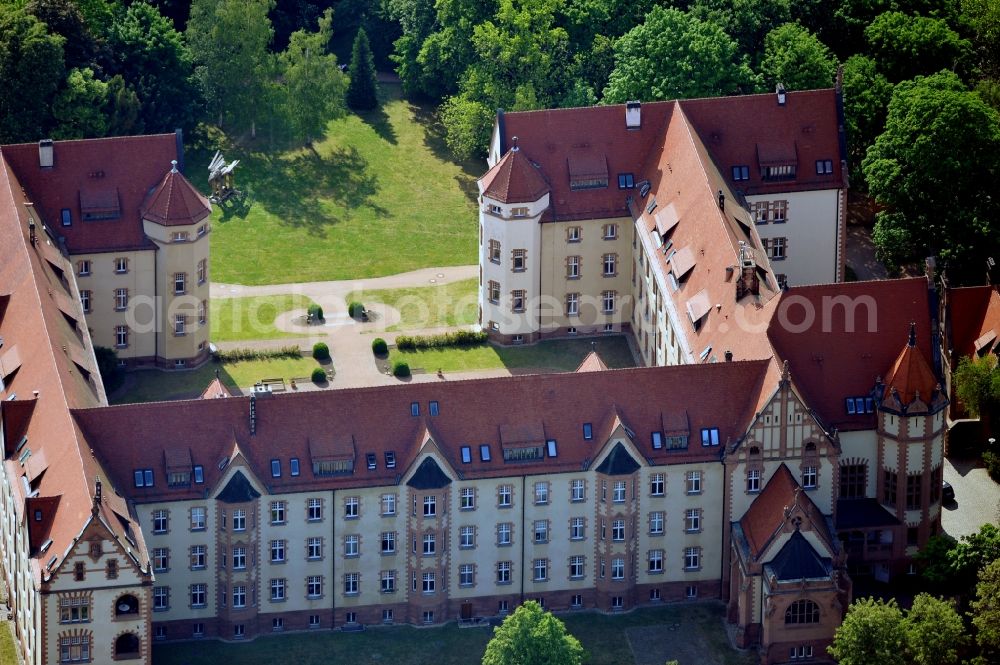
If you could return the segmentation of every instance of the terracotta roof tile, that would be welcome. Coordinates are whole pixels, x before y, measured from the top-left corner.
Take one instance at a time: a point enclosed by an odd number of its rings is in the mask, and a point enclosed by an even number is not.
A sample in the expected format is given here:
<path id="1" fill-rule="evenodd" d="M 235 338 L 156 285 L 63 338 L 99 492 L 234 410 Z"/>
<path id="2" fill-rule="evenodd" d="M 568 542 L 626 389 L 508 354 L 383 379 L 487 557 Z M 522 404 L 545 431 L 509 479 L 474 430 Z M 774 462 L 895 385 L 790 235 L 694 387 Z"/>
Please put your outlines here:
<path id="1" fill-rule="evenodd" d="M 394 484 L 414 460 L 428 433 L 445 456 L 465 478 L 474 478 L 578 470 L 600 453 L 599 426 L 618 410 L 636 435 L 635 447 L 655 464 L 718 459 L 721 448 L 702 448 L 693 436 L 691 447 L 682 451 L 653 450 L 650 433 L 662 428 L 664 405 L 643 396 L 669 393 L 678 385 L 686 386 L 683 403 L 693 432 L 705 427 L 719 427 L 722 442 L 738 438 L 752 415 L 753 400 L 732 399 L 733 395 L 756 395 L 767 362 L 734 362 L 702 367 L 683 366 L 524 376 L 275 395 L 256 400 L 256 435 L 250 435 L 249 397 L 184 401 L 74 410 L 75 417 L 97 454 L 115 479 L 117 490 L 137 501 L 192 498 L 214 489 L 222 474 L 217 462 L 230 457 L 235 443 L 260 478 L 268 479 L 272 492 Z M 557 440 L 557 458 L 504 463 L 500 425 L 530 424 L 528 435 Z M 205 466 L 205 487 L 169 488 L 160 480 L 164 471 L 164 450 L 190 447 L 194 463 Z M 314 477 L 310 463 L 312 455 L 349 456 L 356 455 L 353 475 Z M 299 478 L 270 478 L 270 459 L 287 459 L 299 458 L 303 471 Z M 134 488 L 131 477 L 135 468 L 153 468 L 158 477 L 153 488 Z M 486 463 L 475 453 L 468 465 L 461 462 L 460 447 L 489 445 L 492 460 Z M 439 416 L 411 417 L 410 406 L 413 401 L 425 406 L 431 400 L 439 402 Z M 595 440 L 583 438 L 582 422 L 595 422 Z M 397 467 L 388 470 L 384 461 L 387 450 L 395 453 Z M 376 456 L 376 469 L 368 471 L 364 459 L 369 452 Z M 161 425 L 168 416 L 172 425 L 168 430 Z"/>
<path id="2" fill-rule="evenodd" d="M 40 168 L 37 143 L 1 146 L 0 153 L 16 174 L 28 197 L 35 205 L 44 223 L 57 235 L 64 238 L 70 253 L 100 252 L 155 247 L 143 232 L 140 211 L 147 194 L 163 180 L 172 160 L 179 159 L 176 134 L 54 141 L 54 162 L 51 168 Z M 86 205 L 104 208 L 116 205 L 120 210 L 119 218 L 84 221 L 82 214 Z M 62 209 L 70 210 L 72 221 L 70 226 L 62 226 Z"/>
<path id="3" fill-rule="evenodd" d="M 141 209 L 141 214 L 143 218 L 165 226 L 194 224 L 208 217 L 212 213 L 208 199 L 196 190 L 191 184 L 176 168 L 175 163 L 154 191 L 149 194 Z"/>
<path id="4" fill-rule="evenodd" d="M 512 148 L 479 180 L 482 194 L 503 203 L 523 203 L 536 201 L 549 191 L 549 186 L 542 174 L 518 148 Z"/>
<path id="5" fill-rule="evenodd" d="M 957 357 L 965 357 L 992 352 L 1000 348 L 997 340 L 1000 336 L 1000 285 L 950 289 L 948 295 L 949 320 L 951 331 L 951 343 L 953 351 Z"/>
<path id="6" fill-rule="evenodd" d="M 813 526 L 828 543 L 833 542 L 824 516 L 806 492 L 802 490 L 786 465 L 782 463 L 768 481 L 766 486 L 754 500 L 739 522 L 750 548 L 751 555 L 756 558 L 762 553 L 783 525 L 786 519 L 785 510 L 796 503 L 803 510 Z"/>
<path id="7" fill-rule="evenodd" d="M 925 402 L 931 399 L 936 387 L 939 383 L 929 365 L 923 353 L 915 345 L 915 343 L 905 345 L 893 364 L 884 380 L 886 392 L 884 396 L 888 396 L 890 391 L 895 391 L 904 405 L 908 405 L 918 398 Z"/>
<path id="8" fill-rule="evenodd" d="M 590 351 L 575 371 L 578 372 L 585 372 L 604 371 L 608 369 L 607 366 L 597 353 L 596 351 Z"/>

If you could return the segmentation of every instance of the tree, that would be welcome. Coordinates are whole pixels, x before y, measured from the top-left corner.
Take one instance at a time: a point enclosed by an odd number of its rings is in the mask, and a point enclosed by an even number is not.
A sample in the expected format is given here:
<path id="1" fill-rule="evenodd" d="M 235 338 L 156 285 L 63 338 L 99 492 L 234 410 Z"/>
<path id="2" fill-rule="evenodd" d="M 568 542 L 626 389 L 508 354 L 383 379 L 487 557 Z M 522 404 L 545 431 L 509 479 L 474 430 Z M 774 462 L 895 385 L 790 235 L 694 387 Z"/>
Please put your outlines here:
<path id="1" fill-rule="evenodd" d="M 483 156 L 490 137 L 490 127 L 495 112 L 484 104 L 461 96 L 447 98 L 439 109 L 440 119 L 446 130 L 445 141 L 452 153 L 459 159 L 469 159 L 476 155 Z"/>
<path id="2" fill-rule="evenodd" d="M 786 23 L 768 33 L 765 40 L 765 47 L 761 70 L 767 84 L 772 85 L 780 82 L 789 90 L 799 90 L 831 87 L 837 66 L 837 60 L 826 46 L 804 28 L 795 23 Z"/>
<path id="3" fill-rule="evenodd" d="M 476 57 L 472 37 L 475 27 L 493 16 L 497 8 L 497 0 L 438 0 L 435 4 L 438 29 L 428 35 L 420 46 L 416 62 L 419 73 L 419 90 L 433 99 L 440 99 L 457 92 L 459 79 Z"/>
<path id="4" fill-rule="evenodd" d="M 112 349 L 107 347 L 95 346 L 94 351 L 98 369 L 101 376 L 104 387 L 107 394 L 111 393 L 118 388 L 123 379 L 123 371 L 118 365 L 118 360 L 116 352 Z"/>
<path id="5" fill-rule="evenodd" d="M 925 593 L 920 593 L 916 597 L 903 622 L 909 659 L 914 665 L 953 665 L 958 662 L 958 652 L 965 640 L 964 623 L 954 608 L 953 604 Z"/>
<path id="6" fill-rule="evenodd" d="M 890 80 L 895 82 L 933 73 L 943 69 L 959 69 L 971 52 L 971 44 L 948 26 L 944 20 L 920 16 L 912 16 L 896 11 L 881 13 L 864 31 L 872 56 Z"/>
<path id="7" fill-rule="evenodd" d="M 616 64 L 604 93 L 604 102 L 619 103 L 630 99 L 655 100 L 726 95 L 751 89 L 755 79 L 744 57 L 739 55 L 736 43 L 717 25 L 703 21 L 678 10 L 657 6 L 647 16 L 645 21 L 621 37 L 615 44 Z"/>
<path id="8" fill-rule="evenodd" d="M 883 665 L 904 665 L 904 626 L 902 613 L 894 600 L 886 602 L 880 599 L 868 598 L 854 601 L 849 608 L 842 624 L 836 630 L 832 646 L 828 648 L 829 653 L 836 658 L 840 665 L 869 665 L 876 663 Z"/>
<path id="9" fill-rule="evenodd" d="M 925 581 L 939 588 L 951 587 L 954 591 L 955 573 L 951 563 L 950 554 L 957 545 L 957 541 L 946 534 L 931 536 L 925 545 L 917 554 L 915 558 L 921 563 L 921 575 Z"/>
<path id="10" fill-rule="evenodd" d="M 424 42 L 434 30 L 436 17 L 433 0 L 386 0 L 389 15 L 400 24 L 402 34 L 394 44 L 394 52 L 389 59 L 396 64 L 396 70 L 402 82 L 403 91 L 407 94 L 415 94 L 423 91 L 423 71 L 418 60 L 419 53 Z"/>
<path id="11" fill-rule="evenodd" d="M 885 131 L 868 151 L 862 167 L 872 195 L 884 209 L 877 216 L 873 237 L 880 259 L 893 267 L 936 254 L 955 285 L 981 280 L 986 258 L 1000 242 L 1000 197 L 990 195 L 1000 174 L 1000 116 L 975 93 L 967 90 L 954 73 L 945 72 L 896 84 L 889 106 Z"/>
<path id="12" fill-rule="evenodd" d="M 964 406 L 972 415 L 980 417 L 987 424 L 986 431 L 990 431 L 989 424 L 1000 410 L 1000 364 L 996 355 L 990 354 L 983 357 L 962 358 L 954 375 L 956 394 Z"/>
<path id="13" fill-rule="evenodd" d="M 981 572 L 976 589 L 977 597 L 972 603 L 972 622 L 976 630 L 976 640 L 985 655 L 995 656 L 1000 655 L 1000 559 L 996 559 Z M 995 659 L 988 662 L 996 662 Z"/>
<path id="14" fill-rule="evenodd" d="M 55 139 L 75 139 L 103 137 L 107 129 L 107 119 L 104 113 L 108 89 L 107 84 L 95 78 L 92 69 L 72 69 L 66 79 L 64 88 L 57 94 L 53 106 L 53 115 L 57 124 L 52 134 Z"/>
<path id="15" fill-rule="evenodd" d="M 370 49 L 367 34 L 363 28 L 358 30 L 354 43 L 349 71 L 349 77 L 350 81 L 347 88 L 346 99 L 347 105 L 354 110 L 373 110 L 378 106 L 377 89 L 377 78 L 373 55 Z"/>
<path id="16" fill-rule="evenodd" d="M 861 165 L 868 149 L 884 130 L 888 106 L 892 93 L 893 86 L 878 70 L 875 62 L 866 56 L 854 55 L 845 62 L 843 68 L 843 100 L 847 134 L 848 160 L 852 188 L 867 191 L 867 185 Z"/>
<path id="17" fill-rule="evenodd" d="M 527 601 L 505 619 L 502 625 L 494 629 L 494 636 L 488 644 L 481 665 L 582 665 L 585 652 L 578 640 L 567 632 L 563 622 L 543 610 L 536 601 Z"/>
<path id="18" fill-rule="evenodd" d="M 156 8 L 144 2 L 135 2 L 116 18 L 109 32 L 108 42 L 115 55 L 115 73 L 120 75 L 134 92 L 140 103 L 139 118 L 143 130 L 150 133 L 170 132 L 178 128 L 191 128 L 198 119 L 202 98 L 201 91 L 194 74 L 193 58 L 180 33 L 175 30 L 170 20 L 160 14 Z"/>
<path id="19" fill-rule="evenodd" d="M 1000 3 L 996 0 L 961 0 L 962 19 L 971 28 L 974 35 L 974 42 L 980 66 L 986 72 L 995 78 L 1000 76 Z"/>
<path id="20" fill-rule="evenodd" d="M 740 52 L 751 58 L 753 66 L 758 64 L 762 55 L 760 48 L 768 34 L 777 27 L 793 20 L 791 0 L 694 0 L 689 7 L 690 14 L 698 18 L 718 25 L 737 42 Z"/>
<path id="21" fill-rule="evenodd" d="M 327 9 L 319 20 L 317 33 L 310 33 L 300 30 L 292 34 L 288 48 L 279 56 L 286 94 L 284 101 L 287 115 L 294 137 L 309 142 L 314 137 L 323 135 L 328 122 L 344 112 L 345 77 L 338 67 L 336 57 L 325 50 L 332 33 L 332 9 Z"/>
<path id="22" fill-rule="evenodd" d="M 93 67 L 96 54 L 98 49 L 97 44 L 76 4 L 71 0 L 30 0 L 25 6 L 25 10 L 45 24 L 50 33 L 60 35 L 65 39 L 63 47 L 66 68 L 80 68 Z"/>
<path id="23" fill-rule="evenodd" d="M 121 136 L 141 133 L 143 126 L 139 116 L 141 106 L 135 91 L 128 86 L 120 75 L 116 75 L 108 82 L 107 93 L 107 104 L 105 112 L 107 119 L 107 136 Z"/>
<path id="24" fill-rule="evenodd" d="M 63 38 L 49 33 L 45 25 L 23 10 L 7 4 L 0 4 L 0 75 L 5 91 L 0 97 L 0 144 L 39 140 L 47 131 L 49 126 L 51 103 L 64 77 Z"/>
<path id="25" fill-rule="evenodd" d="M 252 137 L 256 137 L 256 118 L 266 102 L 266 96 L 273 64 L 267 50 L 274 32 L 268 15 L 276 0 L 193 0 L 186 35 L 196 66 L 196 74 L 201 82 L 210 108 L 221 124 L 231 122 L 241 129 L 249 127 Z"/>

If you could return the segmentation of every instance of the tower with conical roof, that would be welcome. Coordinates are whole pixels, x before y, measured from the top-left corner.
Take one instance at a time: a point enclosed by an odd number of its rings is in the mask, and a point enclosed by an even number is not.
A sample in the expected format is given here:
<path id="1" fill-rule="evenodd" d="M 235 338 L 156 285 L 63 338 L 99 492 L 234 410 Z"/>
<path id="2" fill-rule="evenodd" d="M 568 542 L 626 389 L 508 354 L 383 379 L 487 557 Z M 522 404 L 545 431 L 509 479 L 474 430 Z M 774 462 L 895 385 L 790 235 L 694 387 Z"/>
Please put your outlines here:
<path id="1" fill-rule="evenodd" d="M 877 499 L 898 521 L 898 525 L 887 526 L 876 535 L 868 534 L 866 541 L 866 559 L 878 558 L 880 553 L 902 565 L 926 543 L 929 537 L 940 532 L 943 452 L 947 397 L 924 352 L 917 344 L 916 325 L 911 323 L 908 340 L 885 376 L 878 379 L 872 395 L 877 406 L 878 472 L 876 479 Z"/>
<path id="2" fill-rule="evenodd" d="M 481 325 L 493 339 L 502 343 L 534 342 L 540 334 L 542 247 L 541 217 L 548 208 L 550 188 L 540 171 L 519 148 L 515 136 L 511 149 L 479 180 L 480 262 L 481 267 L 479 300 Z"/>
<path id="3" fill-rule="evenodd" d="M 201 362 L 208 355 L 209 245 L 209 216 L 211 212 L 209 201 L 181 174 L 174 159 L 170 169 L 161 181 L 147 196 L 140 210 L 144 232 L 156 245 L 155 279 L 156 285 L 156 357 L 172 359 L 172 368 L 180 368 Z"/>

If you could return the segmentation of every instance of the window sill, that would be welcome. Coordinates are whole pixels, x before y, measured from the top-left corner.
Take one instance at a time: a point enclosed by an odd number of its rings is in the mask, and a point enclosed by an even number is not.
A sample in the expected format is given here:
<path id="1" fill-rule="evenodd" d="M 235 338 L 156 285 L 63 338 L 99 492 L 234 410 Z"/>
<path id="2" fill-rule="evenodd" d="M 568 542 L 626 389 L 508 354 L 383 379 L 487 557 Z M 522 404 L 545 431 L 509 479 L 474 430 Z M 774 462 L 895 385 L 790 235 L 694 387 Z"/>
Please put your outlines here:
<path id="1" fill-rule="evenodd" d="M 578 280 L 582 277 L 579 275 L 567 275 L 566 278 L 568 280 Z"/>
<path id="2" fill-rule="evenodd" d="M 648 569 L 647 574 L 652 575 L 661 575 L 665 572 L 661 569 L 662 570 L 649 570 Z"/>
<path id="3" fill-rule="evenodd" d="M 199 566 L 193 566 L 189 569 L 193 572 L 202 571 L 207 569 L 207 566 L 203 565 Z"/>
<path id="4" fill-rule="evenodd" d="M 286 598 L 271 598 L 270 601 L 272 603 L 284 603 L 286 602 Z"/>
<path id="5" fill-rule="evenodd" d="M 650 531 L 649 536 L 654 537 L 660 537 L 664 535 L 663 531 L 660 532 L 651 532 Z"/>
<path id="6" fill-rule="evenodd" d="M 273 565 L 282 565 L 286 563 L 286 560 L 282 559 L 283 560 L 273 560 L 273 559 L 269 562 Z"/>
<path id="7" fill-rule="evenodd" d="M 397 552 L 395 551 L 382 551 L 380 556 L 395 556 Z"/>
<path id="8" fill-rule="evenodd" d="M 685 534 L 697 534 L 702 532 L 702 530 L 700 529 L 685 529 Z"/>

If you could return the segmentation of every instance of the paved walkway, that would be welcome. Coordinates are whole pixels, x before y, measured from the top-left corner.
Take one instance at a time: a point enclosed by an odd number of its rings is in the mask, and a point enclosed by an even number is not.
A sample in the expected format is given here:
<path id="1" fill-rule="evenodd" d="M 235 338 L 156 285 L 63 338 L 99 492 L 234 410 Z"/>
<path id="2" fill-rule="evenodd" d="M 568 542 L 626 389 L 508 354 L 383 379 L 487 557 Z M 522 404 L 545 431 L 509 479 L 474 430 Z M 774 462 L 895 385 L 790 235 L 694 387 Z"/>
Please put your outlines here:
<path id="1" fill-rule="evenodd" d="M 956 502 L 943 505 L 942 518 L 942 527 L 945 532 L 956 539 L 977 532 L 986 523 L 1000 523 L 1000 486 L 990 478 L 985 468 L 977 466 L 973 460 L 947 458 L 944 467 L 944 479 L 954 487 Z"/>
<path id="2" fill-rule="evenodd" d="M 846 255 L 846 264 L 852 268 L 857 276 L 858 280 L 879 280 L 888 278 L 888 273 L 885 267 L 876 259 L 875 248 L 871 238 L 871 229 L 865 226 L 857 225 L 848 225 L 847 230 Z"/>
<path id="3" fill-rule="evenodd" d="M 402 381 L 388 374 L 387 361 L 375 358 L 371 350 L 372 339 L 380 336 L 392 345 L 399 334 L 435 334 L 459 329 L 458 327 L 438 328 L 415 331 L 386 332 L 385 328 L 399 322 L 399 313 L 390 307 L 376 303 L 369 306 L 375 317 L 368 323 L 359 323 L 348 316 L 346 298 L 351 292 L 441 285 L 478 276 L 478 265 L 424 269 L 385 277 L 368 279 L 256 286 L 211 283 L 211 298 L 243 297 L 296 294 L 304 295 L 323 307 L 326 322 L 322 325 L 308 326 L 300 323 L 305 311 L 297 310 L 279 315 L 275 322 L 276 327 L 287 332 L 301 333 L 301 337 L 262 341 L 223 342 L 217 345 L 224 350 L 239 348 L 273 349 L 296 344 L 305 352 L 310 352 L 314 343 L 322 341 L 329 345 L 336 373 L 329 386 L 337 388 L 396 384 Z M 449 374 L 439 377 L 431 367 L 426 374 L 415 374 L 404 381 L 421 382 L 503 376 L 511 375 L 507 369 L 488 369 Z M 310 382 L 297 385 L 299 392 L 320 389 Z"/>

